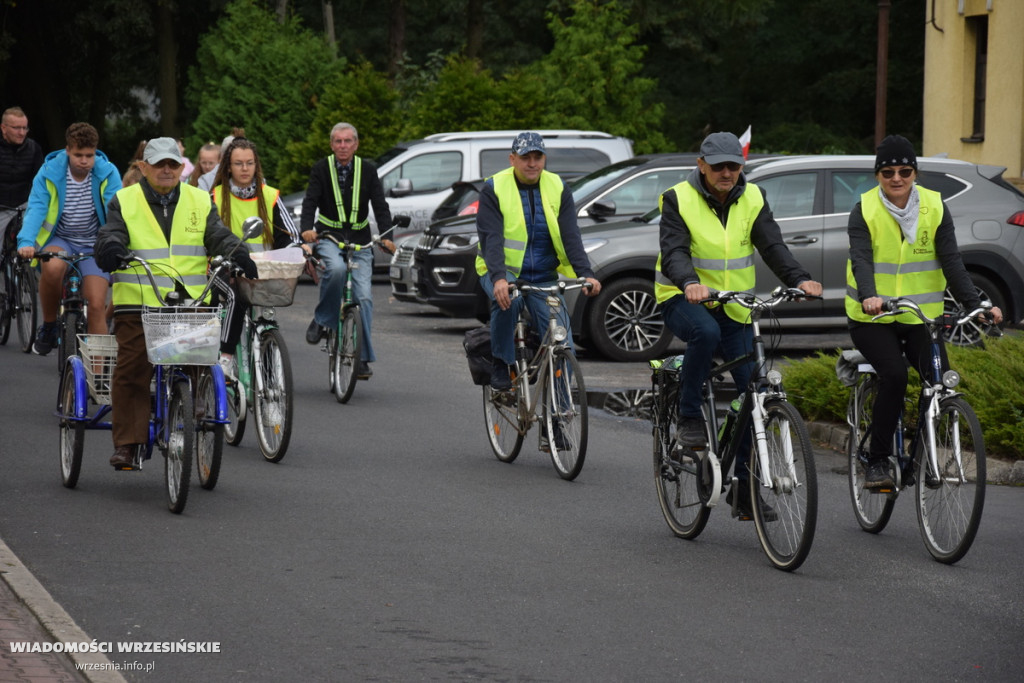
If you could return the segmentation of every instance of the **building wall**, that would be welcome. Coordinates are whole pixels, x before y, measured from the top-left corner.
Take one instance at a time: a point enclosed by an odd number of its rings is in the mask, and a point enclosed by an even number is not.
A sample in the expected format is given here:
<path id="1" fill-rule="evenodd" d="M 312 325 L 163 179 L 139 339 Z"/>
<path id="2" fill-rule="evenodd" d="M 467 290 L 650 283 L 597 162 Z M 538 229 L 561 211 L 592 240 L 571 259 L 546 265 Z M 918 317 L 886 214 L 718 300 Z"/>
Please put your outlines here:
<path id="1" fill-rule="evenodd" d="M 923 154 L 927 156 L 943 154 L 977 163 L 1005 166 L 1007 178 L 1024 176 L 1024 0 L 929 0 L 926 4 Z M 972 136 L 975 74 L 975 42 L 973 33 L 968 26 L 968 17 L 988 16 L 988 53 L 984 131 L 984 139 L 980 141 L 962 140 Z"/>

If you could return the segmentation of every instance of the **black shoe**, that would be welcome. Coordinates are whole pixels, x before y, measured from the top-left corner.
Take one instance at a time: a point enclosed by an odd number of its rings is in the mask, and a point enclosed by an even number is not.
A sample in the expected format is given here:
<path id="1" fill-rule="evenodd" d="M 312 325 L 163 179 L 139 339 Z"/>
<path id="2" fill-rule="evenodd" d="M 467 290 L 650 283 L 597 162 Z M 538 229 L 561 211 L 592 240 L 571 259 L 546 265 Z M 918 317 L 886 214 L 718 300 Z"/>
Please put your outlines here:
<path id="1" fill-rule="evenodd" d="M 707 447 L 707 443 L 704 426 L 704 422 L 703 418 L 697 418 L 680 416 L 676 435 L 677 439 L 677 448 L 684 450 L 702 450 Z"/>
<path id="2" fill-rule="evenodd" d="M 368 380 L 373 374 L 373 373 L 367 362 L 361 361 L 358 369 L 357 380 Z"/>
<path id="3" fill-rule="evenodd" d="M 318 324 L 314 318 L 308 327 L 306 333 L 306 342 L 312 345 L 317 344 L 324 336 L 325 329 Z"/>
<path id="4" fill-rule="evenodd" d="M 109 462 L 117 470 L 131 470 L 135 469 L 135 457 L 138 445 L 134 444 L 117 446 Z"/>
<path id="5" fill-rule="evenodd" d="M 734 492 L 738 493 L 738 498 L 735 507 L 736 515 L 739 519 L 744 521 L 753 519 L 753 506 L 751 505 L 749 483 L 746 481 L 738 481 L 735 485 L 730 488 L 726 498 L 726 502 L 729 506 L 733 506 Z M 765 502 L 758 500 L 764 522 L 773 522 L 777 520 L 778 516 L 775 510 Z"/>
<path id="6" fill-rule="evenodd" d="M 891 475 L 889 465 L 887 460 L 874 460 L 869 462 L 866 468 L 865 477 L 864 488 L 869 489 L 891 489 L 895 487 L 895 483 Z"/>
<path id="7" fill-rule="evenodd" d="M 510 391 L 512 387 L 508 365 L 503 361 L 499 359 L 493 359 L 492 364 L 490 383 L 492 391 L 501 392 Z"/>
<path id="8" fill-rule="evenodd" d="M 562 430 L 560 423 L 555 422 L 553 427 L 554 435 L 554 441 L 556 449 L 561 452 L 566 452 L 571 449 L 569 441 L 565 436 Z M 540 450 L 543 452 L 550 452 L 550 442 L 548 434 L 545 434 L 541 441 L 541 446 Z"/>
<path id="9" fill-rule="evenodd" d="M 32 345 L 32 350 L 36 355 L 45 356 L 58 344 L 58 330 L 56 322 L 48 323 L 44 322 L 38 329 L 35 339 Z"/>

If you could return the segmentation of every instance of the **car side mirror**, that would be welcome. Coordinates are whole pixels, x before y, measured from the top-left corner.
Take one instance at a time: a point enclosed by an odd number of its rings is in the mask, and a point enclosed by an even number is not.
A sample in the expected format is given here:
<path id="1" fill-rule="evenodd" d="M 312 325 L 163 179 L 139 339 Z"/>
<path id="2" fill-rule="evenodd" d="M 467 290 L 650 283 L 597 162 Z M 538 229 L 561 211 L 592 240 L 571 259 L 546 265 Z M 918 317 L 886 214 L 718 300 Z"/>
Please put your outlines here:
<path id="1" fill-rule="evenodd" d="M 612 200 L 603 200 L 601 201 L 597 201 L 588 207 L 587 214 L 592 218 L 603 218 L 613 216 L 617 213 L 616 203 Z"/>
<path id="2" fill-rule="evenodd" d="M 398 180 L 396 184 L 389 192 L 388 195 L 396 198 L 408 196 L 413 192 L 413 185 L 411 180 L 407 178 L 403 178 Z"/>

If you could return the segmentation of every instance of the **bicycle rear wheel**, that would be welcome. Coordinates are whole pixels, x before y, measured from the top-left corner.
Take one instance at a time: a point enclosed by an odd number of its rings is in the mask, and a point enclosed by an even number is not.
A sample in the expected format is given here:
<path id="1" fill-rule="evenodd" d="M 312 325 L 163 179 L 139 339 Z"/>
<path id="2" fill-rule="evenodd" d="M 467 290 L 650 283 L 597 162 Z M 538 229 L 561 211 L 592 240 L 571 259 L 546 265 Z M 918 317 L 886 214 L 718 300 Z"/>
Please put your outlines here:
<path id="1" fill-rule="evenodd" d="M 14 292 L 13 280 L 11 276 L 11 266 L 6 257 L 0 267 L 0 345 L 5 345 L 9 337 L 11 325 L 12 312 L 15 293 Z"/>
<path id="2" fill-rule="evenodd" d="M 333 375 L 332 382 L 334 392 L 338 402 L 345 403 L 351 398 L 355 387 L 360 360 L 362 328 L 359 305 L 353 305 L 345 308 L 341 322 L 337 350 L 333 357 L 332 370 Z"/>
<path id="3" fill-rule="evenodd" d="M 188 498 L 191 463 L 194 451 L 195 427 L 195 417 L 194 404 L 188 383 L 183 380 L 174 383 L 168 409 L 168 436 L 165 454 L 165 479 L 168 507 L 173 513 L 180 514 L 184 509 Z"/>
<path id="4" fill-rule="evenodd" d="M 253 406 L 257 430 L 256 435 L 264 458 L 271 462 L 279 462 L 287 451 L 291 433 L 293 395 L 291 366 L 287 349 L 282 334 L 276 329 L 269 329 L 261 337 L 256 352 L 260 355 L 255 366 L 262 375 L 254 379 Z"/>
<path id="5" fill-rule="evenodd" d="M 849 489 L 856 519 L 863 530 L 877 534 L 885 528 L 892 514 L 897 493 L 878 493 L 864 487 L 867 461 L 867 435 L 871 424 L 873 407 L 878 388 L 878 380 L 874 374 L 864 374 L 851 393 L 847 417 L 850 426 L 847 440 L 848 474 Z"/>
<path id="6" fill-rule="evenodd" d="M 74 411 L 76 396 L 75 373 L 69 366 L 65 371 L 61 380 L 58 402 L 58 408 L 60 435 L 59 441 L 60 447 L 60 461 L 62 480 L 63 485 L 68 488 L 74 488 L 77 483 L 80 473 L 84 443 L 84 422 L 70 418 Z"/>
<path id="7" fill-rule="evenodd" d="M 817 484 L 813 450 L 805 423 L 797 410 L 784 399 L 769 399 L 765 404 L 765 432 L 768 455 L 768 471 L 764 471 L 756 450 L 751 453 L 749 482 L 755 526 L 763 549 L 774 566 L 785 571 L 795 570 L 804 562 L 811 548 L 816 527 L 817 507 Z"/>
<path id="8" fill-rule="evenodd" d="M 561 349 L 553 353 L 551 374 L 547 377 L 544 392 L 544 417 L 551 459 L 560 478 L 570 481 L 576 478 L 582 469 L 586 457 L 588 434 L 588 411 L 585 385 L 581 368 L 573 353 L 567 349 Z"/>
<path id="9" fill-rule="evenodd" d="M 229 445 L 236 446 L 240 443 L 245 431 L 247 412 L 247 408 L 245 400 L 245 389 L 239 379 L 226 379 L 227 405 L 228 422 L 224 427 L 224 439 Z M 246 361 L 237 356 L 242 363 Z"/>
<path id="10" fill-rule="evenodd" d="M 686 539 L 694 539 L 704 530 L 712 510 L 707 507 L 701 494 L 701 454 L 694 451 L 686 451 L 673 458 L 676 441 L 676 409 L 675 392 L 670 390 L 665 401 L 666 405 L 661 407 L 655 406 L 654 429 L 654 477 L 660 508 L 667 523 L 674 535 Z M 707 433 L 708 443 L 713 443 Z M 709 429 L 705 420 L 705 432 Z"/>
<path id="11" fill-rule="evenodd" d="M 68 357 L 78 354 L 78 334 L 84 330 L 85 322 L 81 310 L 69 310 L 64 312 L 63 317 L 58 319 L 60 330 L 57 358 L 58 362 L 58 371 L 63 372 Z"/>
<path id="12" fill-rule="evenodd" d="M 527 429 L 526 422 L 520 420 L 518 404 L 518 391 L 506 392 L 493 392 L 489 385 L 483 385 L 483 408 L 489 442 L 496 457 L 501 461 L 507 463 L 513 462 L 519 454 Z"/>
<path id="13" fill-rule="evenodd" d="M 36 293 L 37 289 L 35 272 L 27 265 L 19 266 L 15 280 L 16 286 L 16 293 L 15 312 L 21 349 L 25 353 L 30 353 L 35 335 L 37 320 Z"/>
<path id="14" fill-rule="evenodd" d="M 195 412 L 197 422 L 195 447 L 197 472 L 201 487 L 206 490 L 212 490 L 217 484 L 222 460 L 224 437 L 224 424 L 211 421 L 216 417 L 216 390 L 212 373 L 208 368 L 201 371 L 197 384 Z"/>
<path id="15" fill-rule="evenodd" d="M 979 421 L 970 405 L 959 396 L 941 400 L 939 414 L 935 429 L 936 456 L 939 472 L 932 470 L 923 442 L 917 450 L 918 479 L 917 488 L 917 515 L 923 540 L 930 553 L 939 562 L 950 564 L 957 562 L 967 553 L 975 538 L 979 526 L 984 504 L 986 481 L 986 458 L 982 433 Z"/>

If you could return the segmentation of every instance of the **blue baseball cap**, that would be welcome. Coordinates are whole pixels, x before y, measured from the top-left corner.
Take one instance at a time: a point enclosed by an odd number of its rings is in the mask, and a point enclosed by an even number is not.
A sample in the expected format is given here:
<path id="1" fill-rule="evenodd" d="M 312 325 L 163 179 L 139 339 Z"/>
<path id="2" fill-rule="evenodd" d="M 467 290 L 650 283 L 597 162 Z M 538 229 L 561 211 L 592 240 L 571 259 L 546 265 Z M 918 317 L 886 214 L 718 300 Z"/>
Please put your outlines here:
<path id="1" fill-rule="evenodd" d="M 512 152 L 517 155 L 522 156 L 534 151 L 546 154 L 544 143 L 542 136 L 535 132 L 521 132 L 514 140 L 512 146 Z"/>

